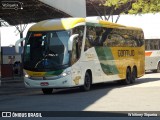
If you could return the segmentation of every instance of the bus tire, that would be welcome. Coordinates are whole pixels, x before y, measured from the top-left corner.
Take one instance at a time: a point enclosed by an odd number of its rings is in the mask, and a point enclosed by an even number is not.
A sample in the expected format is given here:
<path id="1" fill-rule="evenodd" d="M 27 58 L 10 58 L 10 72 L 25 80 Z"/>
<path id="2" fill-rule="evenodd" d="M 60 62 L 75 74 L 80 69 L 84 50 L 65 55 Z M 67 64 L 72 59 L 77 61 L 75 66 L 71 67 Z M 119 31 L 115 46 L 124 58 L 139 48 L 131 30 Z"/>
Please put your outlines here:
<path id="1" fill-rule="evenodd" d="M 137 72 L 136 67 L 133 67 L 133 69 L 131 75 L 131 79 L 130 83 L 132 84 L 135 83 L 136 78 L 137 76 Z"/>
<path id="2" fill-rule="evenodd" d="M 157 73 L 160 73 L 160 61 L 157 66 Z"/>
<path id="3" fill-rule="evenodd" d="M 92 88 L 91 87 L 92 82 L 90 74 L 87 72 L 85 74 L 84 81 L 84 85 L 82 86 L 82 90 L 84 91 L 88 91 Z"/>
<path id="4" fill-rule="evenodd" d="M 127 79 L 123 80 L 123 84 L 127 85 L 131 83 L 131 70 L 128 68 L 127 67 L 126 74 L 126 78 Z"/>
<path id="5" fill-rule="evenodd" d="M 42 88 L 42 92 L 45 94 L 52 94 L 53 88 Z"/>

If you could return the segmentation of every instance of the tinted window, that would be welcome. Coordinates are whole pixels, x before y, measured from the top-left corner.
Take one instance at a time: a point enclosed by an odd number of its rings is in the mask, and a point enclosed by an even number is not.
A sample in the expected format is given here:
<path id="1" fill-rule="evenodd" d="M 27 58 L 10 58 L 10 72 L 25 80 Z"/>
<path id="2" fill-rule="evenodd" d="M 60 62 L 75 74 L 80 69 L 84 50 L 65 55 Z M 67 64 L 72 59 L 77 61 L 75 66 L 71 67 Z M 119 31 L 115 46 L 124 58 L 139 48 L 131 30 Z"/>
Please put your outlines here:
<path id="1" fill-rule="evenodd" d="M 78 37 L 75 38 L 73 42 L 72 55 L 71 60 L 71 64 L 73 64 L 80 58 L 81 54 L 82 45 L 84 30 L 84 26 L 77 26 L 79 27 L 73 28 L 72 33 L 73 34 L 78 34 Z"/>
<path id="2" fill-rule="evenodd" d="M 30 70 L 36 69 L 35 70 L 55 69 L 59 69 L 60 67 L 69 63 L 68 43 L 68 41 L 70 36 L 70 32 L 68 31 L 52 31 L 50 32 L 32 32 L 28 33 L 27 40 L 26 38 L 26 43 L 24 47 L 24 55 L 23 60 L 24 64 L 24 68 Z"/>
<path id="3" fill-rule="evenodd" d="M 138 30 L 119 29 L 109 28 L 95 27 L 91 26 L 87 26 L 86 40 L 85 43 L 85 50 L 94 46 L 98 46 L 115 47 L 138 47 L 143 45 L 144 44 L 143 33 L 142 31 Z"/>
<path id="4" fill-rule="evenodd" d="M 159 50 L 160 48 L 160 39 L 146 39 L 145 42 L 145 49 L 148 50 Z"/>

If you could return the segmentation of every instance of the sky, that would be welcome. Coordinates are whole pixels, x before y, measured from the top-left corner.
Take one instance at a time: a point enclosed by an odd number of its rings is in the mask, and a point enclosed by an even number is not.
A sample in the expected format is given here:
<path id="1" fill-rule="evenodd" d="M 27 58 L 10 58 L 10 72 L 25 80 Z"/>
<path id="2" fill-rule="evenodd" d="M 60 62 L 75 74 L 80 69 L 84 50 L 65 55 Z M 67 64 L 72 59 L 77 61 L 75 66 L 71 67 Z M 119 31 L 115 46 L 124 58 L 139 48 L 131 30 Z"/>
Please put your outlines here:
<path id="1" fill-rule="evenodd" d="M 152 14 L 138 15 L 121 15 L 121 16 L 117 23 L 122 24 L 128 26 L 139 27 L 143 29 L 144 33 L 145 39 L 153 38 L 154 39 L 159 38 L 160 40 L 160 13 L 156 14 Z M 8 46 L 15 45 L 15 43 L 20 37 L 20 35 L 14 26 L 10 27 L 2 27 L 0 28 L 1 36 L 1 46 Z M 28 24 L 28 25 L 25 31 L 24 32 L 23 36 L 25 37 L 28 30 L 33 24 L 32 22 L 32 24 Z M 115 21 L 116 19 L 116 15 L 114 19 Z"/>

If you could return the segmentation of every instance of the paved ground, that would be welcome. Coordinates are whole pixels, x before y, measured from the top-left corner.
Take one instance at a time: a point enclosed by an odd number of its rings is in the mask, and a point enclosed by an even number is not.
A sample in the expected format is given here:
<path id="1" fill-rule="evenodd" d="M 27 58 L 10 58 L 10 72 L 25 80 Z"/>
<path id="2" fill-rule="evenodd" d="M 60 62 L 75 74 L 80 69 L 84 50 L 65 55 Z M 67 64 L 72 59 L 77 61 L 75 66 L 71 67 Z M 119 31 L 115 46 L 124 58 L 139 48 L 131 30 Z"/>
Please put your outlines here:
<path id="1" fill-rule="evenodd" d="M 95 103 L 85 108 L 85 110 L 89 110 L 90 111 L 95 110 L 106 111 L 160 111 L 160 73 L 156 73 L 152 74 L 147 74 L 143 77 L 137 80 L 135 85 L 119 87 L 116 87 L 110 90 L 107 94 L 96 101 L 95 102 Z"/>
<path id="2" fill-rule="evenodd" d="M 149 73 L 143 77 L 138 79 L 134 85 L 126 86 L 120 85 L 114 82 L 110 83 L 100 84 L 94 85 L 92 90 L 88 92 L 82 92 L 78 89 L 56 90 L 53 94 L 49 95 L 43 95 L 40 89 L 29 89 L 25 88 L 22 79 L 6 82 L 2 81 L 2 85 L 0 88 L 0 111 L 102 111 L 108 112 L 127 111 L 154 111 L 160 111 L 160 73 Z"/>

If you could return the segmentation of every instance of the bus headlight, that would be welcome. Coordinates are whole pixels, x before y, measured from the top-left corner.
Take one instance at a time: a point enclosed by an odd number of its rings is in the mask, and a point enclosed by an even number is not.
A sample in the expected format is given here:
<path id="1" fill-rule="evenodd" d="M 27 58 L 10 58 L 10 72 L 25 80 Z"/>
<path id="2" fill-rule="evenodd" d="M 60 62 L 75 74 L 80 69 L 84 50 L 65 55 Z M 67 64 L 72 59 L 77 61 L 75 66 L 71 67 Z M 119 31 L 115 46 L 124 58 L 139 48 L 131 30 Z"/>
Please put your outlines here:
<path id="1" fill-rule="evenodd" d="M 23 69 L 24 77 L 29 78 L 30 77 L 25 70 L 24 71 Z"/>
<path id="2" fill-rule="evenodd" d="M 64 77 L 71 74 L 71 72 L 69 71 L 64 71 L 60 76 L 60 77 Z"/>
<path id="3" fill-rule="evenodd" d="M 29 78 L 29 75 L 26 74 L 25 77 L 28 78 Z"/>

